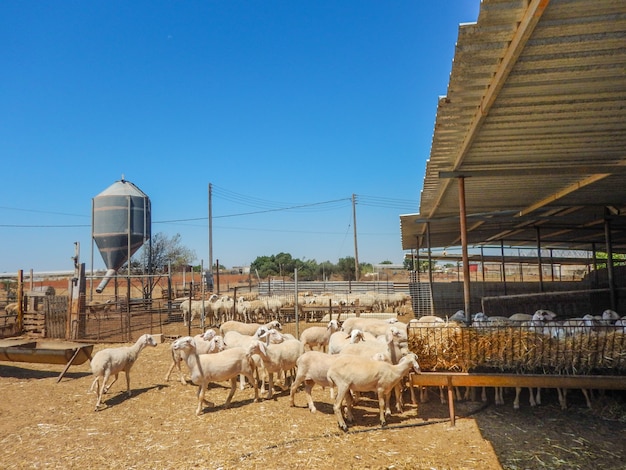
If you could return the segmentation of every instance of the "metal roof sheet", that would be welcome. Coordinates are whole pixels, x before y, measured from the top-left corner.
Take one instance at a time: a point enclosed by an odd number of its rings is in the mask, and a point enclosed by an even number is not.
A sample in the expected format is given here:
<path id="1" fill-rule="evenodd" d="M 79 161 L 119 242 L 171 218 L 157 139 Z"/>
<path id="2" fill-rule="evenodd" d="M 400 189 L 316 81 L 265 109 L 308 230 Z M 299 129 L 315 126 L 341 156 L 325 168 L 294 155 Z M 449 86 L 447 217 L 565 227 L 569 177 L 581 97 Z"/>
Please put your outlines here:
<path id="1" fill-rule="evenodd" d="M 602 249 L 605 242 L 605 220 L 609 220 L 614 251 L 626 252 L 626 2 L 619 0 L 535 0 L 528 1 L 482 0 L 477 23 L 461 24 L 446 96 L 439 99 L 430 156 L 427 163 L 418 214 L 400 215 L 403 250 L 460 245 L 458 176 L 464 178 L 468 239 L 469 245 L 502 243 L 513 246 L 536 245 L 540 236 L 542 248 L 573 249 L 592 249 L 593 243 Z"/>

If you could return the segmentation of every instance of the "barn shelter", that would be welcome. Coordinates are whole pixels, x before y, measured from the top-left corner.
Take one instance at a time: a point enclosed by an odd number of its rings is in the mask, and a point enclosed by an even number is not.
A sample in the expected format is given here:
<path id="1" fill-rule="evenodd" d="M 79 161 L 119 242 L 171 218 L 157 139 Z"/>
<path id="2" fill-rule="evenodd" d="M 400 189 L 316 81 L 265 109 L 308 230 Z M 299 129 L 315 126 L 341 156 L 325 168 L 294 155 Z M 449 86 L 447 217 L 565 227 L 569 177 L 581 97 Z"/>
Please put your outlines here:
<path id="1" fill-rule="evenodd" d="M 620 0 L 542 0 L 522 1 L 482 0 L 477 23 L 461 24 L 446 95 L 439 99 L 430 156 L 426 167 L 418 214 L 400 215 L 402 248 L 428 254 L 432 248 L 462 246 L 464 277 L 464 302 L 466 315 L 470 316 L 470 299 L 468 249 L 482 245 L 536 248 L 539 256 L 545 250 L 576 250 L 603 251 L 609 255 L 607 266 L 612 308 L 616 309 L 617 298 L 612 257 L 613 253 L 626 253 L 626 46 L 626 3 Z"/>

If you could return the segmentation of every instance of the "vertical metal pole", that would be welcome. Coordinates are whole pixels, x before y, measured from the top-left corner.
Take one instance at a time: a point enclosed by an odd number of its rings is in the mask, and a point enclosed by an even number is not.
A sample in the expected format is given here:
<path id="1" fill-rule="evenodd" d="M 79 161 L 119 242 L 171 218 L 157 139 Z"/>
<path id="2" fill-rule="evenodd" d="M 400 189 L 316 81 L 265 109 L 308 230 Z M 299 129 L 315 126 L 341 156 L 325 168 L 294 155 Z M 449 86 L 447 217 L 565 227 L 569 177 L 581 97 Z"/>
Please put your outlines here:
<path id="1" fill-rule="evenodd" d="M 429 283 L 432 290 L 433 280 L 432 259 L 431 240 L 430 225 L 429 221 L 426 225 L 427 234 L 426 232 L 427 249 L 428 257 L 427 256 L 428 263 L 428 267 Z"/>
<path id="2" fill-rule="evenodd" d="M 541 250 L 541 245 L 540 228 L 536 226 L 537 240 L 537 250 L 538 264 L 539 276 L 540 292 L 544 292 L 543 277 L 542 257 Z"/>
<path id="3" fill-rule="evenodd" d="M 19 334 L 22 332 L 24 323 L 24 316 L 23 281 L 23 270 L 19 269 L 17 275 L 17 291 L 16 295 L 17 305 L 17 314 L 16 327 Z"/>
<path id="4" fill-rule="evenodd" d="M 298 295 L 298 268 L 294 268 L 294 283 L 295 293 L 294 291 L 295 298 L 294 307 L 296 330 L 295 328 L 296 335 L 296 339 L 300 337 L 299 328 L 299 318 Z M 332 312 L 330 317 L 332 319 Z"/>
<path id="5" fill-rule="evenodd" d="M 502 278 L 504 291 L 504 295 L 507 295 L 507 291 L 506 272 L 506 264 L 504 252 L 504 243 L 502 239 L 501 241 L 501 260 Z"/>
<path id="6" fill-rule="evenodd" d="M 131 289 L 131 220 L 132 222 L 131 213 L 131 197 L 127 196 L 128 203 L 127 208 L 127 322 L 127 341 L 131 341 L 131 318 L 130 311 Z"/>
<path id="7" fill-rule="evenodd" d="M 213 248 L 212 225 L 212 185 L 213 184 L 209 183 L 208 188 L 208 226 L 209 234 L 208 232 L 209 246 L 209 254 L 208 252 L 209 260 L 208 258 L 209 264 L 209 271 L 213 274 Z"/>
<path id="8" fill-rule="evenodd" d="M 466 207 L 465 194 L 464 177 L 460 177 L 458 180 L 459 204 L 460 214 L 460 225 L 462 249 L 463 275 L 464 293 L 464 303 L 466 319 L 469 325 L 471 321 L 471 309 L 470 286 L 469 263 L 467 240 Z"/>
<path id="9" fill-rule="evenodd" d="M 216 259 L 216 278 L 217 289 L 216 291 L 218 295 L 220 292 L 220 268 L 219 259 Z"/>
<path id="10" fill-rule="evenodd" d="M 189 309 L 187 322 L 188 330 L 188 336 L 191 336 L 191 313 L 193 298 L 193 281 L 190 281 L 189 286 Z"/>
<path id="11" fill-rule="evenodd" d="M 605 217 L 604 223 L 605 237 L 606 248 L 607 258 L 607 271 L 610 294 L 610 302 L 612 310 L 617 310 L 616 306 L 617 304 L 616 299 L 616 295 L 614 279 L 614 275 L 613 256 L 612 248 L 611 225 L 611 221 L 609 217 Z"/>
<path id="12" fill-rule="evenodd" d="M 353 220 L 354 242 L 355 262 L 355 281 L 360 281 L 359 263 L 358 252 L 357 235 L 356 212 L 356 195 L 352 193 L 352 198 Z"/>
<path id="13" fill-rule="evenodd" d="M 201 322 L 201 328 L 204 333 L 205 326 L 205 320 L 206 316 L 205 307 L 205 297 L 206 277 L 204 267 L 203 260 L 201 260 L 201 269 L 200 273 L 201 273 L 200 277 L 201 281 L 201 298 L 202 302 L 201 319 L 200 324 Z"/>

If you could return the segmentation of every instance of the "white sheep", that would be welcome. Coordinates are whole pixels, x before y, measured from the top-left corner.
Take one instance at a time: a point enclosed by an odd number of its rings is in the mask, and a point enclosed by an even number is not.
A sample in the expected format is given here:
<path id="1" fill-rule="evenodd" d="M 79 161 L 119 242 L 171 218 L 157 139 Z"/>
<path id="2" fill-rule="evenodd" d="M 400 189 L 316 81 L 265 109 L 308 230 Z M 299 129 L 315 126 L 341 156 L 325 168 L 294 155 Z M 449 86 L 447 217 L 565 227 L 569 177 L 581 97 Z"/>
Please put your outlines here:
<path id="1" fill-rule="evenodd" d="M 334 333 L 330 335 L 328 349 L 329 354 L 339 354 L 343 348 L 348 344 L 355 343 L 365 340 L 364 334 L 361 330 L 357 329 L 353 329 L 347 337 L 343 331 L 339 331 Z"/>
<path id="2" fill-rule="evenodd" d="M 326 327 L 320 326 L 312 326 L 304 329 L 300 336 L 300 341 L 304 344 L 305 348 L 312 350 L 316 346 L 320 348 L 323 352 L 328 345 L 331 334 L 341 329 L 337 320 L 330 320 Z"/>
<path id="3" fill-rule="evenodd" d="M 199 354 L 210 354 L 225 350 L 225 345 L 223 337 L 216 334 L 214 330 L 210 329 L 205 332 L 205 333 L 194 336 L 197 352 Z M 171 351 L 172 363 L 165 377 L 165 381 L 169 381 L 170 375 L 175 367 L 178 369 L 180 382 L 184 385 L 187 385 L 181 369 L 180 363 L 185 360 L 184 355 L 180 350 L 175 350 L 172 343 Z"/>
<path id="4" fill-rule="evenodd" d="M 217 301 L 218 297 L 216 294 L 212 294 L 207 300 L 191 300 L 187 299 L 180 303 L 180 308 L 182 312 L 184 326 L 185 325 L 192 324 L 196 316 L 201 316 L 204 308 L 204 314 L 212 314 L 213 310 L 212 306 Z"/>
<path id="5" fill-rule="evenodd" d="M 394 324 L 399 321 L 395 318 L 385 319 L 380 319 L 360 317 L 350 317 L 345 320 L 342 325 L 342 329 L 347 335 L 354 329 L 358 329 L 365 332 L 369 332 L 376 336 L 383 335 L 390 324 Z"/>
<path id="6" fill-rule="evenodd" d="M 365 341 L 348 344 L 343 347 L 339 354 L 350 354 L 359 355 L 363 357 L 371 357 L 380 352 L 384 357 L 386 361 L 395 364 L 399 361 L 401 357 L 405 355 L 409 352 L 407 342 L 400 329 L 388 324 L 388 328 L 385 335 L 382 336 L 383 340 Z"/>
<path id="7" fill-rule="evenodd" d="M 253 385 L 255 394 L 254 402 L 258 401 L 258 390 L 254 375 L 255 366 L 246 350 L 242 348 L 232 348 L 213 354 L 197 354 L 195 340 L 189 336 L 177 339 L 173 344 L 173 348 L 184 352 L 184 356 L 191 373 L 191 381 L 198 386 L 198 403 L 195 415 L 201 415 L 202 405 L 206 402 L 204 398 L 205 392 L 211 382 L 231 381 L 231 389 L 223 407 L 228 407 L 235 392 L 237 377 L 241 374 L 245 375 Z"/>
<path id="8" fill-rule="evenodd" d="M 343 355 L 350 354 L 368 358 L 376 358 L 379 360 L 383 360 L 392 364 L 397 364 L 401 358 L 409 353 L 409 351 L 406 337 L 403 332 L 391 324 L 387 330 L 386 334 L 373 341 L 365 341 L 346 345 L 338 355 Z M 396 404 L 398 412 L 402 412 L 403 404 L 401 387 L 395 388 Z M 414 392 L 411 384 L 411 396 L 414 397 Z"/>
<path id="9" fill-rule="evenodd" d="M 271 399 L 273 395 L 273 377 L 274 373 L 279 374 L 293 369 L 296 365 L 297 360 L 304 352 L 304 346 L 298 339 L 291 339 L 281 343 L 268 345 L 258 340 L 252 341 L 248 348 L 248 354 L 251 356 L 258 354 L 262 360 L 269 377 L 267 398 Z"/>
<path id="10" fill-rule="evenodd" d="M 290 389 L 290 403 L 293 408 L 295 405 L 294 396 L 300 384 L 304 383 L 304 388 L 307 398 L 308 407 L 311 413 L 315 413 L 316 409 L 311 395 L 311 391 L 314 385 L 317 384 L 323 387 L 329 387 L 331 391 L 331 400 L 333 397 L 333 384 L 328 381 L 327 374 L 330 366 L 339 355 L 331 355 L 321 351 L 312 350 L 304 352 L 296 361 L 297 373 Z"/>
<path id="11" fill-rule="evenodd" d="M 349 422 L 353 422 L 352 407 L 352 398 L 349 392 L 378 392 L 380 422 L 382 427 L 386 426 L 386 416 L 389 412 L 387 404 L 390 392 L 412 368 L 417 374 L 421 371 L 415 353 L 410 353 L 401 359 L 396 366 L 384 361 L 350 355 L 340 355 L 331 365 L 327 374 L 328 381 L 338 387 L 333 409 L 339 426 L 344 432 L 349 429 L 343 417 L 341 406 L 344 399 L 346 400 L 346 418 Z"/>
<path id="12" fill-rule="evenodd" d="M 13 302 L 8 304 L 5 306 L 5 311 L 7 315 L 15 316 L 18 312 L 18 304 L 17 302 Z"/>
<path id="13" fill-rule="evenodd" d="M 281 330 L 282 328 L 281 324 L 277 321 L 271 321 L 265 324 L 251 323 L 245 323 L 237 321 L 231 320 L 223 323 L 220 327 L 220 331 L 222 336 L 226 337 L 226 333 L 230 331 L 236 331 L 242 334 L 250 336 L 254 335 L 260 327 L 264 327 L 268 329 L 272 329 Z"/>
<path id="14" fill-rule="evenodd" d="M 128 346 L 112 348 L 106 348 L 99 351 L 94 355 L 91 361 L 91 369 L 95 378 L 90 388 L 90 392 L 96 388 L 97 400 L 95 407 L 96 412 L 101 404 L 102 395 L 108 391 L 118 378 L 118 374 L 123 371 L 125 372 L 127 387 L 127 395 L 131 396 L 129 372 L 138 357 L 139 353 L 147 346 L 158 346 L 155 340 L 150 334 L 143 334 L 132 346 Z M 114 376 L 113 381 L 107 385 L 110 375 Z M 102 378 L 102 384 L 98 383 Z"/>
<path id="15" fill-rule="evenodd" d="M 247 349 L 251 342 L 262 338 L 267 344 L 272 343 L 278 343 L 284 341 L 286 338 L 274 328 L 268 329 L 264 326 L 259 326 L 253 336 L 240 333 L 237 331 L 227 331 L 224 337 L 224 342 L 227 348 L 236 347 L 240 347 Z M 252 358 L 255 363 L 257 380 L 261 382 L 261 392 L 262 394 L 265 388 L 265 383 L 263 379 L 263 375 L 264 365 L 259 355 L 253 355 Z M 245 376 L 240 376 L 240 388 L 242 391 L 245 387 Z"/>

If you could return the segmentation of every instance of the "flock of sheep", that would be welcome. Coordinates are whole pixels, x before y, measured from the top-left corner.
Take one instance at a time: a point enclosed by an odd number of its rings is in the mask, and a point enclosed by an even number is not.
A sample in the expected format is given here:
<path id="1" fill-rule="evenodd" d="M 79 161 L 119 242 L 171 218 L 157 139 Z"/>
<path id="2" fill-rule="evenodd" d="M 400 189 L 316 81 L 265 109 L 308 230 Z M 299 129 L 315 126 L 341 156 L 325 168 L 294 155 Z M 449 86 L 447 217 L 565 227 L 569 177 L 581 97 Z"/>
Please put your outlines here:
<path id="1" fill-rule="evenodd" d="M 295 305 L 295 295 L 260 295 L 256 293 L 243 293 L 235 299 L 228 295 L 219 296 L 212 293 L 207 300 L 179 299 L 184 325 L 189 321 L 193 323 L 194 319 L 203 315 L 208 319 L 207 324 L 216 325 L 233 320 L 245 323 L 260 322 L 266 322 L 272 319 L 281 319 L 281 309 L 293 309 Z M 308 292 L 298 294 L 298 306 L 310 308 L 319 307 L 322 312 L 330 305 L 334 307 L 342 307 L 348 309 L 357 307 L 362 311 L 376 311 L 380 312 L 391 311 L 400 314 L 413 313 L 405 310 L 410 299 L 408 294 L 399 292 L 389 293 L 371 292 L 348 294 L 325 293 L 315 294 Z"/>
<path id="2" fill-rule="evenodd" d="M 539 362 L 545 373 L 549 373 L 546 368 L 562 373 L 578 368 L 580 373 L 593 368 L 614 367 L 615 371 L 624 370 L 623 348 L 626 334 L 626 316 L 621 317 L 614 310 L 608 309 L 597 315 L 588 314 L 578 318 L 558 319 L 556 313 L 545 309 L 540 309 L 531 314 L 516 313 L 510 316 L 488 316 L 481 312 L 474 314 L 468 323 L 464 311 L 459 311 L 446 320 L 435 316 L 425 316 L 409 322 L 413 328 L 428 327 L 424 330 L 412 329 L 411 349 L 417 352 L 429 370 L 440 370 L 466 371 L 478 367 L 494 368 L 511 373 L 518 373 L 530 369 Z M 534 390 L 529 389 L 529 402 L 531 407 L 541 403 L 541 388 Z M 567 389 L 557 389 L 559 403 L 562 409 L 567 409 Z M 504 404 L 503 389 L 495 387 L 495 405 Z M 513 405 L 515 409 L 519 408 L 521 388 L 516 387 Z M 587 406 L 591 408 L 591 390 L 582 390 Z M 456 389 L 457 399 L 468 398 L 469 388 L 463 398 Z M 446 398 L 440 389 L 440 398 L 443 404 Z M 486 401 L 485 388 L 481 398 Z M 467 326 L 469 330 L 462 331 Z"/>
<path id="3" fill-rule="evenodd" d="M 394 393 L 397 412 L 403 409 L 402 393 L 406 378 L 410 372 L 420 373 L 420 368 L 415 351 L 422 354 L 418 349 L 409 346 L 409 330 L 416 337 L 415 329 L 453 326 L 480 331 L 494 325 L 516 325 L 552 338 L 565 338 L 579 333 L 580 328 L 611 328 L 626 334 L 626 317 L 619 317 L 613 310 L 607 310 L 601 315 L 558 321 L 555 314 L 548 310 L 537 310 L 533 315 L 517 314 L 510 317 L 488 317 L 482 313 L 474 314 L 469 326 L 461 310 L 447 320 L 434 316 L 427 316 L 404 323 L 394 318 L 387 320 L 359 317 L 348 317 L 341 325 L 334 319 L 325 326 L 311 326 L 303 330 L 299 338 L 281 332 L 281 325 L 276 319 L 263 324 L 227 320 L 217 329 L 208 329 L 204 334 L 179 338 L 171 344 L 172 362 L 164 379 L 168 380 L 177 367 L 181 384 L 187 384 L 180 364 L 185 363 L 192 383 L 198 386 L 196 414 L 200 415 L 206 403 L 205 393 L 210 383 L 230 381 L 231 389 L 224 405 L 228 407 L 240 381 L 239 387 L 252 386 L 256 402 L 263 393 L 268 400 L 273 397 L 275 382 L 282 381 L 286 387 L 290 376 L 290 405 L 294 406 L 295 395 L 303 384 L 309 411 L 317 411 L 310 392 L 315 384 L 329 389 L 338 426 L 345 431 L 353 419 L 352 408 L 360 392 L 374 392 L 378 395 L 381 426 L 386 426 L 386 417 L 391 414 L 390 397 Z M 126 373 L 127 393 L 131 394 L 129 372 L 142 348 L 157 345 L 151 335 L 142 335 L 133 346 L 100 350 L 93 358 L 91 364 L 94 377 L 92 387 L 97 393 L 96 411 L 101 407 L 102 398 L 122 370 Z M 496 404 L 502 404 L 502 389 L 496 389 Z M 513 407 L 518 408 L 521 388 L 517 388 Z M 566 406 L 564 391 L 558 391 L 562 406 Z M 538 404 L 531 390 L 530 405 Z M 411 388 L 411 399 L 416 402 Z"/>
<path id="4" fill-rule="evenodd" d="M 270 400 L 274 392 L 274 382 L 282 380 L 285 387 L 290 376 L 290 404 L 294 406 L 294 395 L 303 383 L 310 412 L 316 411 L 311 395 L 311 389 L 315 384 L 330 388 L 337 422 L 341 430 L 348 431 L 346 421 L 353 422 L 352 408 L 360 392 L 374 392 L 378 395 L 381 426 L 386 426 L 386 417 L 391 414 L 390 395 L 394 391 L 398 413 L 403 409 L 402 394 L 403 380 L 411 372 L 420 373 L 417 356 L 408 350 L 407 325 L 396 320 L 382 320 L 356 317 L 347 319 L 341 327 L 336 320 L 330 321 L 326 327 L 311 326 L 303 331 L 299 339 L 280 332 L 282 326 L 276 320 L 263 324 L 251 324 L 233 320 L 222 323 L 218 332 L 210 328 L 204 334 L 179 338 L 171 344 L 172 363 L 165 377 L 168 381 L 174 369 L 178 368 L 181 383 L 186 383 L 180 365 L 184 362 L 189 370 L 191 382 L 198 386 L 196 414 L 200 415 L 206 403 L 205 393 L 210 383 L 230 381 L 231 389 L 223 407 L 228 407 L 240 381 L 240 389 L 248 385 L 253 387 L 256 402 L 261 392 Z M 147 346 L 156 346 L 151 335 L 142 335 L 133 346 L 102 349 L 96 353 L 90 364 L 95 377 L 90 390 L 97 393 L 96 411 L 101 407 L 102 397 L 116 380 L 120 372 L 125 371 L 127 382 L 127 393 L 131 394 L 129 373 L 140 352 Z"/>

